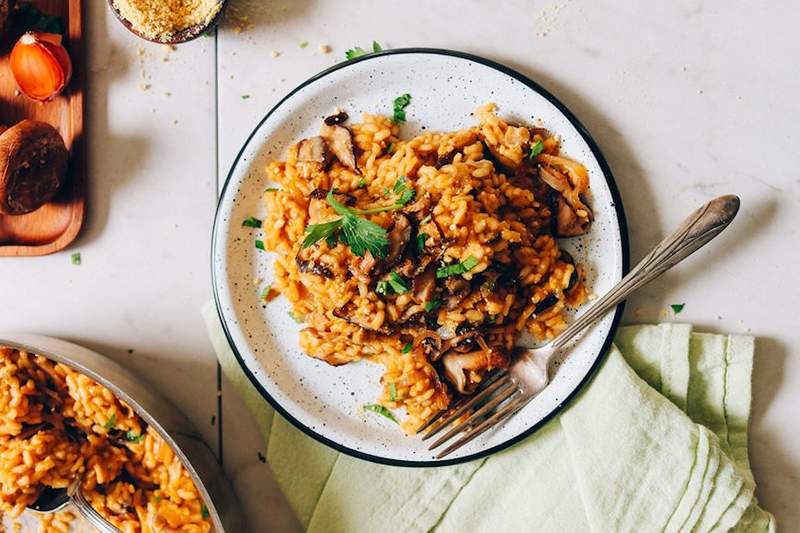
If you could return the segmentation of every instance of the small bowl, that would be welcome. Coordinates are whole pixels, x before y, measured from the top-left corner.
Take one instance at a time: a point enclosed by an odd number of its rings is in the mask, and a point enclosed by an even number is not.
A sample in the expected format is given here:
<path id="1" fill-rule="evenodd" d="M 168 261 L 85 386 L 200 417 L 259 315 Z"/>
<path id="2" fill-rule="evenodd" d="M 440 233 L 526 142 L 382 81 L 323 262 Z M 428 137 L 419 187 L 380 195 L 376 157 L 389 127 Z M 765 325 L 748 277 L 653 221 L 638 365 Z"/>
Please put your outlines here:
<path id="1" fill-rule="evenodd" d="M 65 365 L 91 378 L 109 389 L 120 399 L 132 407 L 139 416 L 167 442 L 181 461 L 195 484 L 209 513 L 214 533 L 236 533 L 245 529 L 241 512 L 234 494 L 213 453 L 190 422 L 177 409 L 128 371 L 104 356 L 80 346 L 55 338 L 26 334 L 0 335 L 0 345 L 36 354 Z"/>
<path id="2" fill-rule="evenodd" d="M 161 40 L 149 38 L 136 31 L 128 20 L 124 18 L 114 5 L 114 0 L 108 0 L 108 4 L 111 10 L 124 27 L 139 38 L 152 42 L 162 44 L 181 44 L 193 40 L 206 33 L 218 24 L 228 3 L 227 0 L 219 0 L 220 8 L 217 13 L 207 24 L 190 27 L 182 30 L 173 34 L 172 38 L 167 40 Z"/>

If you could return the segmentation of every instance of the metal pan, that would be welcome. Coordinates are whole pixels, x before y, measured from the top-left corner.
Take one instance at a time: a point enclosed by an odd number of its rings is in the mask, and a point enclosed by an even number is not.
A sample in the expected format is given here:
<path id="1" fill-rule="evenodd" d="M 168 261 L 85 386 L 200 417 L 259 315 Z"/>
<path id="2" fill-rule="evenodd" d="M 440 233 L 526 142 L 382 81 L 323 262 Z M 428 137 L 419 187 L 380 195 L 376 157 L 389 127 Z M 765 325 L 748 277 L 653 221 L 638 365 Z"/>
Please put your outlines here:
<path id="1" fill-rule="evenodd" d="M 199 433 L 177 409 L 131 373 L 110 359 L 86 348 L 55 338 L 26 334 L 0 334 L 0 345 L 41 355 L 68 366 L 77 371 L 88 376 L 109 389 L 119 398 L 128 404 L 169 444 L 180 459 L 194 482 L 207 508 L 215 533 L 245 531 L 242 515 L 232 490 L 211 450 L 202 439 Z"/>

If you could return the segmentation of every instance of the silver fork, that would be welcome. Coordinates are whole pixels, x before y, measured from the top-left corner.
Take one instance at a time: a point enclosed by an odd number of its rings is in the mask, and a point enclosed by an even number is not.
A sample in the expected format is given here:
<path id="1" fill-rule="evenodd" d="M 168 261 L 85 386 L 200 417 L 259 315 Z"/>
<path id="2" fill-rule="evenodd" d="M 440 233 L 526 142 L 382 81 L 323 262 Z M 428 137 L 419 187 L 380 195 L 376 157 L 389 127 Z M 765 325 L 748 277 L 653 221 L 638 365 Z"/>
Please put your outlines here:
<path id="1" fill-rule="evenodd" d="M 676 230 L 663 240 L 610 291 L 592 304 L 554 340 L 538 348 L 520 351 L 508 369 L 497 372 L 490 376 L 472 397 L 431 419 L 420 431 L 424 431 L 423 440 L 427 440 L 469 413 L 468 417 L 450 429 L 429 446 L 432 451 L 457 435 L 461 434 L 459 438 L 440 452 L 435 458 L 441 458 L 451 453 L 518 412 L 546 387 L 550 379 L 549 370 L 552 360 L 577 336 L 583 332 L 633 292 L 656 278 L 706 244 L 728 226 L 738 212 L 740 201 L 736 195 L 726 195 L 712 200 L 691 214 Z"/>

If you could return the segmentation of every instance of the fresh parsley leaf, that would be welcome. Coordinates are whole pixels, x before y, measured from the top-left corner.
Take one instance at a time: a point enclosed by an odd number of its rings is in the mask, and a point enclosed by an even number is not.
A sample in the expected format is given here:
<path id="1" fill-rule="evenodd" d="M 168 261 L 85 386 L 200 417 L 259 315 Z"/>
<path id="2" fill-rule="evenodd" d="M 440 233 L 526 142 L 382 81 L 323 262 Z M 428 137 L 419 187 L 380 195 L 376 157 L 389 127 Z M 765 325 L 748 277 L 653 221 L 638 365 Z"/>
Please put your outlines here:
<path id="1" fill-rule="evenodd" d="M 372 46 L 373 50 L 373 52 L 379 52 L 383 50 L 381 46 L 377 41 L 373 40 Z"/>
<path id="2" fill-rule="evenodd" d="M 108 419 L 104 425 L 105 430 L 106 429 L 113 429 L 116 427 L 117 421 L 116 414 L 112 413 L 111 417 Z"/>
<path id="3" fill-rule="evenodd" d="M 683 309 L 685 307 L 685 303 L 681 303 L 683 304 L 673 304 L 670 306 L 676 315 L 680 313 Z"/>
<path id="4" fill-rule="evenodd" d="M 425 243 L 429 236 L 428 234 L 423 232 L 417 235 L 416 244 L 417 253 L 418 255 L 422 254 L 425 249 Z"/>
<path id="5" fill-rule="evenodd" d="M 406 93 L 394 99 L 393 104 L 393 122 L 405 122 L 406 118 L 405 108 L 410 104 L 411 100 L 411 94 Z"/>
<path id="6" fill-rule="evenodd" d="M 388 254 L 389 242 L 386 230 L 379 225 L 366 219 L 353 215 L 343 215 L 342 233 L 345 241 L 356 256 L 363 257 L 368 250 L 375 257 L 384 257 Z"/>
<path id="7" fill-rule="evenodd" d="M 288 314 L 296 323 L 303 323 L 305 319 L 305 317 L 301 315 L 297 314 L 292 311 L 289 311 Z"/>
<path id="8" fill-rule="evenodd" d="M 207 507 L 204 503 L 201 507 L 201 515 L 204 520 L 208 519 L 210 515 Z"/>
<path id="9" fill-rule="evenodd" d="M 411 351 L 413 347 L 413 344 L 410 342 L 404 345 L 401 351 L 401 352 L 405 354 Z"/>
<path id="10" fill-rule="evenodd" d="M 262 222 L 261 220 L 255 217 L 251 216 L 250 216 L 242 222 L 242 226 L 245 227 L 257 228 L 261 228 Z"/>
<path id="11" fill-rule="evenodd" d="M 308 46 L 309 42 L 307 41 L 303 41 L 299 43 L 299 47 L 302 48 L 306 48 Z"/>
<path id="12" fill-rule="evenodd" d="M 359 57 L 366 55 L 369 52 L 360 47 L 355 47 L 350 49 L 346 50 L 345 55 L 346 59 L 350 60 Z"/>
<path id="13" fill-rule="evenodd" d="M 405 176 L 401 176 L 395 183 L 393 187 L 393 192 L 399 196 L 395 204 L 397 207 L 401 207 L 405 205 L 414 198 L 416 190 L 407 183 Z"/>
<path id="14" fill-rule="evenodd" d="M 389 285 L 396 294 L 402 294 L 409 291 L 411 287 L 405 279 L 395 272 L 390 272 L 388 281 Z"/>
<path id="15" fill-rule="evenodd" d="M 318 224 L 313 224 L 306 226 L 305 231 L 306 236 L 302 244 L 302 248 L 307 248 L 319 241 L 323 239 L 327 239 L 333 236 L 335 232 L 341 229 L 342 223 L 342 219 L 337 219 L 332 221 Z"/>
<path id="16" fill-rule="evenodd" d="M 426 312 L 430 312 L 435 310 L 439 308 L 442 304 L 442 300 L 431 300 L 433 301 L 429 301 L 424 304 L 424 308 Z"/>
<path id="17" fill-rule="evenodd" d="M 439 279 L 463 274 L 469 271 L 479 264 L 480 260 L 474 256 L 469 256 L 468 258 L 461 262 L 451 265 L 439 268 L 436 272 L 436 278 Z"/>
<path id="18" fill-rule="evenodd" d="M 380 295 L 385 296 L 387 295 L 390 289 L 389 284 L 385 281 L 378 281 L 376 285 L 376 290 L 375 288 L 376 293 Z"/>
<path id="19" fill-rule="evenodd" d="M 140 443 L 144 438 L 144 433 L 137 434 L 131 430 L 130 430 L 125 433 L 124 438 L 126 441 L 134 443 Z"/>
<path id="20" fill-rule="evenodd" d="M 362 409 L 374 412 L 392 421 L 397 424 L 400 424 L 395 416 L 389 409 L 382 405 L 378 404 L 365 404 Z"/>
<path id="21" fill-rule="evenodd" d="M 395 383 L 391 382 L 393 383 L 389 383 L 388 387 L 389 395 L 389 400 L 391 401 L 395 401 L 397 396 Z"/>
<path id="22" fill-rule="evenodd" d="M 259 239 L 256 239 L 255 242 L 255 247 L 260 250 L 265 251 L 265 245 L 263 241 Z"/>
<path id="23" fill-rule="evenodd" d="M 405 176 L 401 176 L 401 177 L 397 179 L 393 187 L 393 191 L 395 194 L 399 194 L 403 192 L 405 190 L 406 186 L 406 178 Z"/>
<path id="24" fill-rule="evenodd" d="M 260 462 L 262 463 L 266 463 L 266 458 L 264 454 L 260 451 L 258 451 L 257 454 L 257 456 Z"/>
<path id="25" fill-rule="evenodd" d="M 71 254 L 71 264 L 73 265 L 80 266 L 82 261 L 81 256 L 82 255 L 78 252 Z"/>
<path id="26" fill-rule="evenodd" d="M 531 148 L 531 150 L 529 156 L 530 159 L 534 159 L 537 156 L 543 151 L 544 147 L 544 146 L 541 140 L 538 140 Z"/>

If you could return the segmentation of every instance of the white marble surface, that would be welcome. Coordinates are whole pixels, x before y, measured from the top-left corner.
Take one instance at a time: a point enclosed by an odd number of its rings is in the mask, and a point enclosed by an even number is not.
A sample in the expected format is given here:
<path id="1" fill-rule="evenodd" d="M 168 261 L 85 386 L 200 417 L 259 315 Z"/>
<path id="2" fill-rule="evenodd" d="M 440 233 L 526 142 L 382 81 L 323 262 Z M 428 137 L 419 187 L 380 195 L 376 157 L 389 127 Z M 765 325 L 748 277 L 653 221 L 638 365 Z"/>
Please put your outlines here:
<path id="1" fill-rule="evenodd" d="M 198 309 L 210 297 L 209 262 L 210 234 L 216 191 L 247 134 L 267 110 L 291 88 L 318 71 L 343 59 L 344 49 L 378 40 L 386 47 L 429 46 L 464 50 L 503 62 L 538 81 L 570 107 L 592 133 L 611 164 L 623 196 L 629 224 L 633 260 L 639 259 L 671 226 L 707 198 L 732 191 L 744 202 L 739 219 L 714 245 L 634 298 L 626 310 L 627 323 L 679 319 L 710 331 L 750 333 L 758 337 L 750 445 L 759 498 L 786 529 L 800 522 L 800 425 L 796 424 L 800 389 L 799 286 L 793 276 L 800 265 L 800 152 L 796 130 L 800 109 L 800 78 L 796 69 L 798 5 L 788 0 L 770 3 L 677 1 L 673 2 L 484 1 L 394 2 L 301 0 L 282 2 L 230 0 L 232 8 L 218 33 L 167 53 L 162 47 L 138 41 L 113 20 L 100 1 L 89 3 L 89 126 L 90 209 L 85 230 L 69 251 L 38 259 L 0 259 L 0 329 L 30 331 L 64 337 L 103 352 L 142 374 L 190 416 L 216 450 L 218 425 L 210 425 L 217 406 L 217 369 Z M 223 385 L 224 460 L 255 531 L 266 531 L 272 515 L 264 503 L 273 487 L 256 453 L 264 447 L 240 401 Z M 663 313 L 670 303 L 687 303 L 678 318 Z M 80 250 L 84 264 L 72 267 L 68 254 Z M 317 50 L 320 44 L 332 47 L 328 55 Z"/>

